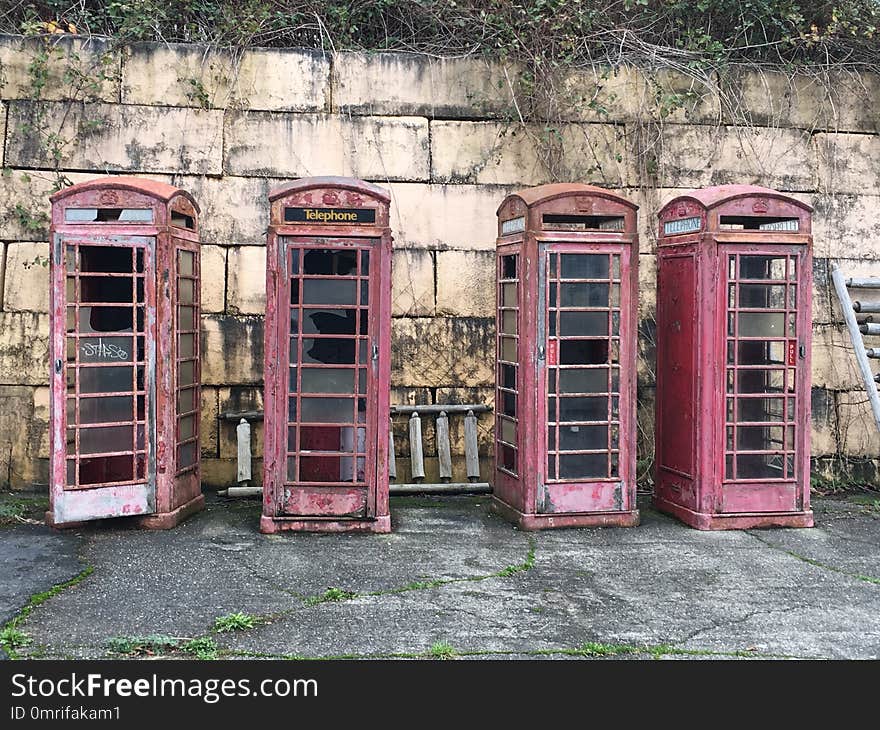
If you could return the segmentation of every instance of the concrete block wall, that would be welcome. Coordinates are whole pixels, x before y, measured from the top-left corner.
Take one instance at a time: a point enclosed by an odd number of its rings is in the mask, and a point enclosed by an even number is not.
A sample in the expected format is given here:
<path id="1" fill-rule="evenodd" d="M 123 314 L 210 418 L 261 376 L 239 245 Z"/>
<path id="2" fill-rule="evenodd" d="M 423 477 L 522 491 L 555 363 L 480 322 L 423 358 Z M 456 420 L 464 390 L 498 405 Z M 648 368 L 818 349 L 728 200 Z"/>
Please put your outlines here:
<path id="1" fill-rule="evenodd" d="M 573 73 L 560 84 L 560 103 L 517 97 L 517 68 L 478 60 L 432 58 L 398 54 L 324 53 L 294 49 L 254 49 L 232 53 L 201 46 L 143 44 L 119 48 L 103 41 L 54 36 L 44 84 L 37 90 L 28 69 L 43 40 L 3 35 L 0 42 L 0 484 L 18 488 L 47 483 L 48 198 L 59 172 L 72 183 L 118 172 L 170 182 L 192 191 L 202 208 L 203 463 L 206 486 L 228 485 L 235 479 L 234 425 L 216 419 L 222 411 L 261 407 L 267 193 L 272 187 L 297 177 L 326 174 L 359 176 L 391 190 L 394 240 L 392 403 L 493 402 L 495 209 L 509 190 L 555 180 L 578 180 L 612 187 L 640 204 L 640 456 L 650 456 L 653 419 L 656 212 L 668 199 L 695 186 L 747 181 L 787 191 L 815 205 L 813 455 L 828 462 L 844 454 L 867 464 L 862 473 L 876 474 L 880 450 L 827 277 L 833 260 L 854 275 L 880 276 L 880 79 L 838 70 L 804 77 L 771 72 L 739 71 L 698 81 L 682 74 L 622 68 Z M 481 449 L 491 457 L 491 418 L 480 419 Z M 518 111 L 556 118 L 560 123 L 519 123 Z M 454 450 L 462 452 L 461 435 L 453 425 Z M 262 453 L 258 427 L 254 454 Z"/>

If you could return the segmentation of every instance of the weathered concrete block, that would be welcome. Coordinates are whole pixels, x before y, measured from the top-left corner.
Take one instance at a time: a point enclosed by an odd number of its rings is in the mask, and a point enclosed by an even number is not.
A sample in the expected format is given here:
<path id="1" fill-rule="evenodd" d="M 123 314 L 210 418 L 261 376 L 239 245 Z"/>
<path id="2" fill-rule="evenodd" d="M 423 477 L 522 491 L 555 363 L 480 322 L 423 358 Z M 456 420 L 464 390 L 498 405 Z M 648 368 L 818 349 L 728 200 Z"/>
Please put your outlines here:
<path id="1" fill-rule="evenodd" d="M 880 259 L 880 196 L 849 194 L 833 195 L 815 194 L 812 201 L 815 208 L 813 220 L 814 255 L 832 258 L 870 259 Z"/>
<path id="2" fill-rule="evenodd" d="M 229 314 L 265 314 L 266 302 L 266 247 L 246 246 L 244 247 L 233 247 L 229 249 L 227 263 L 227 300 L 226 307 Z"/>
<path id="3" fill-rule="evenodd" d="M 8 243 L 6 250 L 3 295 L 3 309 L 10 311 L 26 311 L 48 313 L 49 309 L 49 247 L 47 243 Z"/>
<path id="4" fill-rule="evenodd" d="M 816 149 L 818 153 L 819 177 L 819 191 L 831 193 L 876 193 L 880 188 L 880 136 L 863 134 L 821 133 L 814 136 Z"/>
<path id="5" fill-rule="evenodd" d="M 494 250 L 497 233 L 496 210 L 506 195 L 517 186 L 392 183 L 387 186 L 392 193 L 391 224 L 396 246 L 438 249 L 454 248 L 459 249 Z"/>
<path id="6" fill-rule="evenodd" d="M 333 56 L 333 111 L 353 114 L 416 115 L 430 117 L 494 117 L 511 113 L 514 108 L 511 82 L 515 85 L 518 72 L 513 68 L 479 59 L 435 58 L 416 54 L 341 52 Z"/>
<path id="7" fill-rule="evenodd" d="M 263 374 L 263 317 L 225 316 L 211 315 L 202 318 L 201 340 L 202 362 L 202 383 L 208 385 L 243 384 L 261 384 Z"/>
<path id="8" fill-rule="evenodd" d="M 127 47 L 124 65 L 122 97 L 124 103 L 132 104 L 297 111 L 326 111 L 330 92 L 329 76 L 330 62 L 323 53 L 304 49 L 253 49 L 234 54 L 224 50 L 201 45 L 141 43 Z"/>
<path id="9" fill-rule="evenodd" d="M 35 417 L 34 394 L 32 388 L 19 385 L 1 385 L 0 390 L 0 486 L 6 488 L 19 489 L 48 484 L 48 464 L 39 455 L 41 446 L 47 427 L 47 421 Z"/>
<path id="10" fill-rule="evenodd" d="M 263 388 L 243 387 L 232 387 L 230 388 L 221 388 L 219 392 L 219 408 L 221 413 L 263 410 Z M 239 421 L 221 420 L 219 424 L 219 452 L 220 458 L 237 459 L 237 435 L 236 431 Z M 252 458 L 263 456 L 263 421 L 251 421 L 251 452 Z"/>
<path id="11" fill-rule="evenodd" d="M 432 403 L 431 391 L 427 388 L 412 388 L 393 386 L 391 388 L 391 397 L 390 401 L 392 405 L 421 405 Z"/>
<path id="12" fill-rule="evenodd" d="M 322 114 L 289 115 L 261 112 L 229 112 L 227 118 L 225 132 L 226 146 L 224 168 L 227 173 L 235 175 L 286 176 L 340 175 L 379 180 L 426 180 L 429 174 L 429 136 L 427 120 L 414 117 L 339 117 Z"/>
<path id="13" fill-rule="evenodd" d="M 285 181 L 265 178 L 248 178 L 228 176 L 217 178 L 202 176 L 184 176 L 178 184 L 193 194 L 201 207 L 200 224 L 202 240 L 221 245 L 265 245 L 267 228 L 269 221 L 268 191 Z"/>
<path id="14" fill-rule="evenodd" d="M 490 251 L 440 251 L 436 253 L 437 261 L 437 311 L 438 315 L 465 317 L 495 317 L 495 254 Z"/>
<path id="15" fill-rule="evenodd" d="M 201 389 L 200 436 L 202 458 L 216 458 L 219 454 L 219 445 L 218 400 L 219 388 L 204 385 Z"/>
<path id="16" fill-rule="evenodd" d="M 814 326 L 812 346 L 812 386 L 832 390 L 845 390 L 864 387 L 860 377 L 849 336 L 844 326 L 826 325 Z"/>
<path id="17" fill-rule="evenodd" d="M 646 318 L 654 318 L 656 311 L 656 300 L 657 270 L 656 255 L 650 254 L 638 256 L 638 290 L 636 294 L 638 298 L 638 316 L 639 320 Z"/>
<path id="18" fill-rule="evenodd" d="M 392 280 L 392 316 L 430 316 L 434 315 L 435 299 L 435 280 L 434 253 L 419 249 L 395 249 L 393 253 Z"/>
<path id="19" fill-rule="evenodd" d="M 201 310 L 203 314 L 212 313 L 221 313 L 225 310 L 226 288 L 226 264 L 227 248 L 220 246 L 206 245 L 202 244 L 200 260 L 201 266 Z"/>
<path id="20" fill-rule="evenodd" d="M 563 124 L 553 132 L 539 126 L 486 122 L 431 121 L 431 180 L 442 182 L 535 185 L 555 180 L 584 180 L 611 186 L 625 186 L 633 174 L 630 148 L 624 127 L 602 124 Z"/>
<path id="21" fill-rule="evenodd" d="M 443 386 L 466 387 L 487 387 L 494 384 L 494 318 L 395 318 L 392 323 L 392 383 L 397 386 L 439 387 Z"/>
<path id="22" fill-rule="evenodd" d="M 871 409 L 864 391 L 837 393 L 838 424 L 840 448 L 843 453 L 849 456 L 876 458 L 880 455 L 880 439 Z"/>
<path id="23" fill-rule="evenodd" d="M 0 173 L 0 200 L 4 201 L 0 209 L 0 238 L 7 240 L 24 241 L 47 241 L 50 211 L 49 196 L 52 191 L 53 183 L 48 173 L 33 173 L 7 168 Z"/>
<path id="24" fill-rule="evenodd" d="M 593 122 L 629 122 L 653 120 L 680 123 L 716 123 L 721 117 L 720 97 L 715 77 L 701 78 L 670 70 L 645 70 L 627 64 L 614 67 L 595 67 L 570 74 L 563 81 L 550 109 L 543 110 L 542 117 L 564 119 Z"/>
<path id="25" fill-rule="evenodd" d="M 754 69 L 729 71 L 722 76 L 721 85 L 724 95 L 731 103 L 725 105 L 724 118 L 726 123 L 766 126 L 838 131 L 877 131 L 876 115 L 871 115 L 869 109 L 875 109 L 880 101 L 880 85 L 875 74 L 853 73 L 842 68 L 831 70 L 816 68 L 807 73 L 788 73 L 777 70 Z"/>
<path id="26" fill-rule="evenodd" d="M 837 410 L 834 392 L 820 388 L 813 388 L 811 395 L 811 455 L 815 457 L 834 454 L 837 452 Z"/>
<path id="27" fill-rule="evenodd" d="M 47 131 L 58 136 L 63 141 L 58 152 L 62 166 L 75 169 L 114 170 L 175 173 L 183 169 L 190 173 L 217 174 L 221 172 L 223 140 L 222 112 L 190 109 L 100 104 L 74 105 L 58 102 L 12 101 L 9 105 L 6 163 L 11 166 L 49 168 L 54 166 L 52 145 L 46 145 L 44 136 Z"/>
<path id="28" fill-rule="evenodd" d="M 661 135 L 661 151 L 659 155 L 659 178 L 663 185 L 671 187 L 699 187 L 723 184 L 750 183 L 786 191 L 815 190 L 817 177 L 817 164 L 815 151 L 811 144 L 809 134 L 798 130 L 761 128 L 673 125 L 664 125 Z"/>
<path id="29" fill-rule="evenodd" d="M 37 37 L 28 37 L 13 35 L 0 35 L 0 68 L 2 72 L 2 86 L 0 96 L 5 99 L 24 99 L 101 101 L 114 102 L 119 101 L 120 72 L 120 55 L 110 41 L 98 38 L 57 34 Z"/>
<path id="30" fill-rule="evenodd" d="M 40 386 L 47 385 L 49 381 L 49 319 L 48 314 L 32 312 L 0 312 L 0 385 L 29 385 Z"/>

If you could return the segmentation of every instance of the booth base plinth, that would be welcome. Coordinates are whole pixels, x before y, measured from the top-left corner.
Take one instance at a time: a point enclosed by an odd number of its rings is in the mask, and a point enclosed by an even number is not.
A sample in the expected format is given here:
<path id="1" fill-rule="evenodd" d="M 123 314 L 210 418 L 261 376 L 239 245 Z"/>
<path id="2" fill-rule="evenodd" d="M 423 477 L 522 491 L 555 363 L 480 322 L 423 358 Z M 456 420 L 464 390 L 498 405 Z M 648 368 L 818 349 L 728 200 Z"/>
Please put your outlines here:
<path id="1" fill-rule="evenodd" d="M 200 494 L 172 511 L 136 516 L 122 516 L 103 518 L 98 519 L 112 519 L 123 520 L 128 525 L 144 529 L 157 530 L 170 529 L 175 527 L 192 515 L 201 510 L 205 507 L 205 496 Z M 81 528 L 90 524 L 91 520 L 83 521 L 56 523 L 52 512 L 48 510 L 45 514 L 45 521 L 47 525 L 56 529 L 72 529 Z"/>
<path id="2" fill-rule="evenodd" d="M 491 503 L 493 511 L 504 519 L 515 524 L 519 528 L 526 531 L 561 528 L 596 527 L 634 527 L 640 524 L 640 517 L 638 509 L 622 512 L 580 513 L 556 513 L 552 514 L 534 513 L 523 513 L 494 496 Z"/>
<path id="3" fill-rule="evenodd" d="M 795 512 L 773 513 L 746 513 L 714 514 L 697 512 L 654 495 L 652 502 L 653 506 L 660 511 L 672 515 L 689 526 L 699 530 L 724 530 L 781 527 L 802 528 L 809 528 L 814 526 L 813 514 L 812 510 Z"/>
<path id="4" fill-rule="evenodd" d="M 201 494 L 181 505 L 172 511 L 145 515 L 134 518 L 135 524 L 139 527 L 145 529 L 157 530 L 168 529 L 175 527 L 192 515 L 205 508 L 205 496 Z"/>
<path id="5" fill-rule="evenodd" d="M 260 533 L 271 534 L 282 532 L 318 532 L 341 533 L 349 532 L 378 533 L 382 534 L 391 532 L 391 520 L 390 515 L 381 516 L 371 520 L 337 520 L 322 518 L 294 518 L 274 517 L 263 515 L 260 521 Z"/>

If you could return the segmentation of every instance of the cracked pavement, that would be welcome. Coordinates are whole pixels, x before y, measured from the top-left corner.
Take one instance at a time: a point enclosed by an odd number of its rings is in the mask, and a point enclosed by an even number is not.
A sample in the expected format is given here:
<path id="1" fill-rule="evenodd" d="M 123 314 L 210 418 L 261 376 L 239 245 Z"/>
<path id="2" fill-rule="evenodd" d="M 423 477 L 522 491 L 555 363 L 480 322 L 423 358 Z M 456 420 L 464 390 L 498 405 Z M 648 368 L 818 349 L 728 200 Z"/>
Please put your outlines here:
<path id="1" fill-rule="evenodd" d="M 733 656 L 877 659 L 880 655 L 880 510 L 842 499 L 815 499 L 816 528 L 699 532 L 651 509 L 642 498 L 642 525 L 632 529 L 598 528 L 522 533 L 489 512 L 487 497 L 404 497 L 392 499 L 393 532 L 389 535 L 258 534 L 259 500 L 227 500 L 209 494 L 208 508 L 173 530 L 152 532 L 129 529 L 122 520 L 106 521 L 62 533 L 38 525 L 0 529 L 4 557 L 0 569 L 7 615 L 16 601 L 19 609 L 32 593 L 72 577 L 89 564 L 95 573 L 39 606 L 18 626 L 32 641 L 19 655 L 58 658 L 108 658 L 108 640 L 126 636 L 214 637 L 222 656 L 429 656 L 432 645 L 444 641 L 460 654 L 490 658 L 527 658 L 536 654 L 562 657 L 588 642 L 643 648 L 624 657 L 700 658 Z M 240 611 L 264 618 L 253 630 L 213 633 L 216 617 Z M 356 595 L 343 600 L 314 601 L 331 587 Z M 495 575 L 510 566 L 520 566 L 508 575 Z"/>

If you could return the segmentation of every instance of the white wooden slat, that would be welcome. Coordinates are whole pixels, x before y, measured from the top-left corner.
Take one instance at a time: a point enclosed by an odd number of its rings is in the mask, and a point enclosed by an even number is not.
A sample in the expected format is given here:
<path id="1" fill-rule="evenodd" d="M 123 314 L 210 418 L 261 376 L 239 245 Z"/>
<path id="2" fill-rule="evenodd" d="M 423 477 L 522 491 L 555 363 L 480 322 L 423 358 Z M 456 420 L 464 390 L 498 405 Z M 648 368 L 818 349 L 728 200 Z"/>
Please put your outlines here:
<path id="1" fill-rule="evenodd" d="M 393 480 L 397 478 L 396 465 L 396 454 L 393 427 L 393 418 L 391 418 L 389 424 L 389 479 Z"/>
<path id="2" fill-rule="evenodd" d="M 424 479 L 425 475 L 424 468 L 423 450 L 421 424 L 421 420 L 417 412 L 414 412 L 409 421 L 409 431 L 411 462 L 411 471 L 413 480 Z"/>
<path id="3" fill-rule="evenodd" d="M 466 414 L 464 421 L 465 443 L 466 475 L 470 481 L 475 481 L 479 479 L 480 473 L 477 434 L 477 418 L 472 410 Z"/>
<path id="4" fill-rule="evenodd" d="M 445 483 L 451 481 L 452 473 L 451 447 L 449 433 L 449 422 L 448 417 L 445 411 L 441 411 L 436 420 L 436 431 L 437 449 L 439 464 L 439 473 L 441 480 Z"/>

